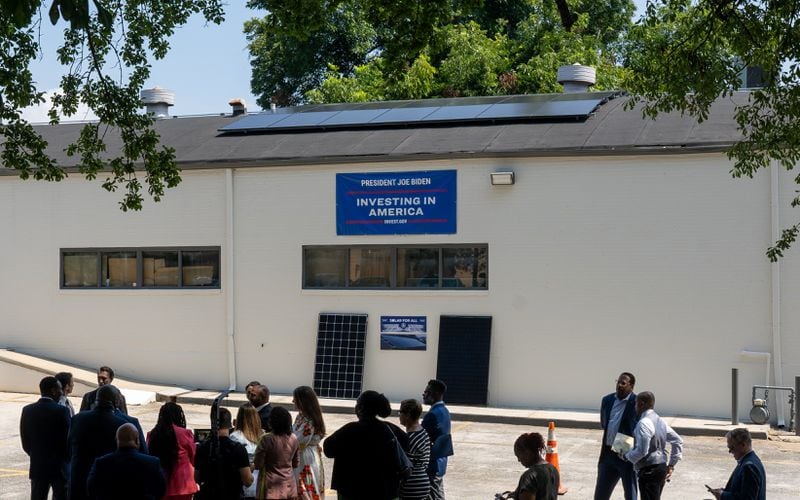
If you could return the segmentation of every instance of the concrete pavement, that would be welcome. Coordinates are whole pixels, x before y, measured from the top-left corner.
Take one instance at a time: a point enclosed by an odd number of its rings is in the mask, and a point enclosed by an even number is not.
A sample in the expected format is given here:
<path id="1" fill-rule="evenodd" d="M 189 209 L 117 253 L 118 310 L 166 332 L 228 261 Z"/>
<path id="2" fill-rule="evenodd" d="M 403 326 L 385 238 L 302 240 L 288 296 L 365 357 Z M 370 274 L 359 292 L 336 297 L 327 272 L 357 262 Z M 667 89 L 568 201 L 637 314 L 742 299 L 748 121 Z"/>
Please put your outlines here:
<path id="1" fill-rule="evenodd" d="M 491 500 L 496 492 L 514 489 L 523 469 L 513 455 L 513 441 L 523 432 L 546 432 L 546 425 L 523 425 L 455 420 L 453 424 L 453 436 L 456 453 L 451 459 L 445 481 L 447 496 L 450 500 Z M 664 500 L 709 499 L 703 485 L 723 486 L 736 463 L 727 451 L 724 437 L 686 436 L 685 440 L 684 457 L 677 468 L 673 479 L 665 488 Z M 18 430 L 20 411 L 24 405 L 36 401 L 36 395 L 0 393 L 0 500 L 21 500 L 29 498 L 29 482 L 27 478 L 28 459 L 20 447 Z M 591 499 L 595 481 L 597 459 L 602 433 L 597 429 L 588 429 L 560 427 L 556 430 L 563 482 L 569 491 L 563 500 Z M 770 440 L 758 440 L 754 445 L 767 470 L 767 498 L 774 500 L 797 499 L 800 486 L 800 444 Z M 189 428 L 208 428 L 209 405 L 182 403 Z M 130 413 L 139 418 L 145 431 L 153 429 L 161 402 L 129 406 Z M 351 409 L 344 413 L 324 413 L 329 434 L 355 418 Z M 326 458 L 324 464 L 329 488 L 333 462 Z M 622 489 L 618 488 L 611 500 L 622 500 Z M 226 402 L 235 405 L 239 396 L 235 395 Z M 335 498 L 335 493 L 328 490 L 328 499 Z"/>

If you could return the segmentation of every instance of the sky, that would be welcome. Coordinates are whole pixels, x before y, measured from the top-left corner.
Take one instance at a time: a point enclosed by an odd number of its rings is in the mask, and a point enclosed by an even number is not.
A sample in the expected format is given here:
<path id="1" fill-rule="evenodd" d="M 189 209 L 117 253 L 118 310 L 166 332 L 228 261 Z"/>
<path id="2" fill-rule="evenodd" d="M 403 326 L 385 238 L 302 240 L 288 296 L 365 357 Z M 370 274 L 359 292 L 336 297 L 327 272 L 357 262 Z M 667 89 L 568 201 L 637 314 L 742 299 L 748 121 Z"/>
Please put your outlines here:
<path id="1" fill-rule="evenodd" d="M 265 12 L 246 8 L 243 1 L 235 1 L 225 7 L 225 20 L 221 25 L 207 24 L 201 15 L 194 15 L 183 27 L 179 28 L 170 40 L 171 49 L 163 60 L 151 60 L 151 78 L 147 81 L 145 89 L 157 86 L 173 91 L 175 95 L 175 104 L 169 111 L 171 116 L 230 113 L 229 99 L 242 97 L 247 103 L 248 111 L 257 111 L 256 98 L 250 91 L 250 67 L 247 41 L 243 32 L 243 24 L 247 19 L 264 16 Z M 55 27 L 45 18 L 42 23 L 42 54 L 32 67 L 34 78 L 41 89 L 50 94 L 58 89 L 63 67 L 57 62 L 55 53 L 63 27 Z M 26 109 L 23 116 L 31 122 L 47 122 L 47 106 L 40 106 L 34 109 Z M 94 119 L 94 115 L 86 114 L 85 106 L 78 114 L 68 120 Z"/>
<path id="2" fill-rule="evenodd" d="M 200 14 L 193 16 L 186 25 L 178 29 L 170 40 L 171 49 L 163 60 L 152 61 L 151 76 L 146 85 L 145 90 L 156 86 L 173 91 L 175 95 L 175 104 L 169 111 L 171 116 L 230 113 L 228 101 L 234 98 L 244 98 L 249 112 L 261 110 L 256 104 L 256 97 L 250 92 L 250 65 L 246 39 L 243 32 L 243 24 L 247 19 L 264 16 L 265 12 L 246 8 L 244 0 L 234 1 L 225 7 L 225 20 L 221 25 L 207 24 Z M 33 66 L 34 77 L 40 89 L 50 95 L 57 90 L 63 69 L 56 60 L 55 49 L 59 43 L 61 27 L 57 28 L 51 26 L 46 16 L 42 23 L 42 55 Z M 23 117 L 34 123 L 47 122 L 47 105 L 24 110 Z M 66 120 L 90 120 L 95 118 L 84 106 L 77 115 Z M 640 12 L 647 0 L 633 0 Z"/>

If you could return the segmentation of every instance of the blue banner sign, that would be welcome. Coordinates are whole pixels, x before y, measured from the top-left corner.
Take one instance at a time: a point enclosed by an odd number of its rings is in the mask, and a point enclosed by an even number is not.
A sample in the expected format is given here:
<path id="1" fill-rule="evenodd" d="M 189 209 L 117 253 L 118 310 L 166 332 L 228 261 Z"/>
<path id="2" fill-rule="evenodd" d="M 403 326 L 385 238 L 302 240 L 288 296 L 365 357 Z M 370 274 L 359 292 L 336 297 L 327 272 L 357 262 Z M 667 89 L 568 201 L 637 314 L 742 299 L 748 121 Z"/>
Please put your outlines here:
<path id="1" fill-rule="evenodd" d="M 337 203 L 337 235 L 431 234 L 456 234 L 456 170 L 437 170 L 409 172 L 336 174 Z"/>

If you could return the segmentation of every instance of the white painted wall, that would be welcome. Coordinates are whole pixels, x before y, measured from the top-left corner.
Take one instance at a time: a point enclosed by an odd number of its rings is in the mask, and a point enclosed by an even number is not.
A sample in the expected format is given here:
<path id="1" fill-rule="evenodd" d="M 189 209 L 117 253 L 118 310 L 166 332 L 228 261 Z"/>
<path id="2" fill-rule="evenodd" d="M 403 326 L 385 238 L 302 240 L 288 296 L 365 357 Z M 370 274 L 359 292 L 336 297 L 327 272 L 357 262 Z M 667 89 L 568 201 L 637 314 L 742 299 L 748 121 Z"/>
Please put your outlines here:
<path id="1" fill-rule="evenodd" d="M 770 242 L 770 186 L 768 172 L 749 180 L 732 180 L 724 154 L 673 156 L 474 160 L 270 168 L 237 170 L 234 176 L 235 337 L 238 384 L 254 379 L 267 383 L 275 393 L 288 393 L 297 385 L 312 383 L 317 319 L 319 312 L 369 313 L 365 387 L 381 390 L 394 399 L 419 396 L 427 380 L 435 375 L 439 314 L 484 314 L 493 316 L 489 403 L 498 406 L 557 408 L 595 408 L 621 370 L 637 374 L 637 390 L 654 390 L 663 413 L 726 416 L 730 413 L 730 368 L 740 369 L 740 415 L 748 414 L 750 385 L 764 383 L 764 363 L 740 357 L 740 350 L 772 351 L 770 266 L 763 253 Z M 212 388 L 226 386 L 225 300 L 231 281 L 223 274 L 223 291 L 58 291 L 58 248 L 87 246 L 216 245 L 224 246 L 224 174 L 216 172 L 184 172 L 181 187 L 140 214 L 123 214 L 114 207 L 115 198 L 79 179 L 52 186 L 0 177 L 0 234 L 13 236 L 0 242 L 0 315 L 0 344 L 89 366 L 107 363 L 129 378 Z M 489 243 L 489 291 L 302 291 L 302 245 Z M 335 173 L 443 169 L 458 168 L 458 234 L 452 235 L 339 237 L 335 233 Z M 782 262 L 784 383 L 800 371 L 800 315 L 793 306 L 800 296 L 798 248 Z M 379 350 L 379 319 L 381 315 L 427 315 L 429 346 L 425 352 Z M 502 167 L 516 170 L 515 186 L 490 186 L 488 173 Z M 785 182 L 782 196 L 789 197 L 793 188 Z"/>
<path id="2" fill-rule="evenodd" d="M 224 334 L 224 291 L 112 290 L 59 290 L 59 248 L 92 247 L 224 245 L 224 172 L 199 172 L 184 176 L 184 181 L 158 204 L 150 203 L 140 213 L 122 213 L 116 204 L 120 195 L 105 193 L 97 183 L 90 183 L 76 176 L 59 183 L 24 181 L 9 177 L 0 178 L 0 297 L 0 343 L 4 347 L 92 368 L 105 364 L 114 367 L 121 377 L 135 380 L 168 382 L 190 386 L 227 387 Z"/>

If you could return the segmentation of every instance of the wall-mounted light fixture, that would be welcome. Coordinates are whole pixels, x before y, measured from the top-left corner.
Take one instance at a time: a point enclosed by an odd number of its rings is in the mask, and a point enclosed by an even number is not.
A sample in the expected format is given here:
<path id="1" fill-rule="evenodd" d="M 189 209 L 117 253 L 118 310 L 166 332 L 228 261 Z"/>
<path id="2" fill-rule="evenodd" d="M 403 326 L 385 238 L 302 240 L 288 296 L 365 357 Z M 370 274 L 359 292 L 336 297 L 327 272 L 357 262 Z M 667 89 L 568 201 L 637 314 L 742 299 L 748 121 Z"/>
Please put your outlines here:
<path id="1" fill-rule="evenodd" d="M 515 182 L 515 176 L 513 171 L 504 171 L 502 172 L 494 172 L 490 173 L 491 181 L 491 185 L 513 185 Z"/>

